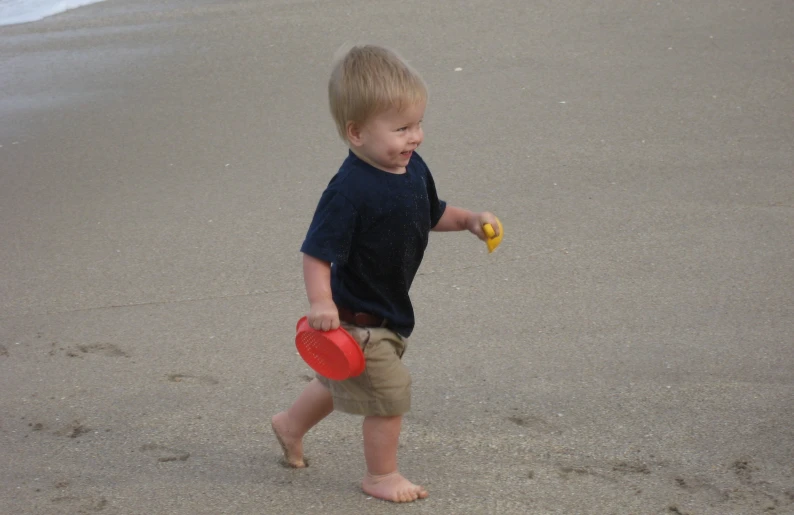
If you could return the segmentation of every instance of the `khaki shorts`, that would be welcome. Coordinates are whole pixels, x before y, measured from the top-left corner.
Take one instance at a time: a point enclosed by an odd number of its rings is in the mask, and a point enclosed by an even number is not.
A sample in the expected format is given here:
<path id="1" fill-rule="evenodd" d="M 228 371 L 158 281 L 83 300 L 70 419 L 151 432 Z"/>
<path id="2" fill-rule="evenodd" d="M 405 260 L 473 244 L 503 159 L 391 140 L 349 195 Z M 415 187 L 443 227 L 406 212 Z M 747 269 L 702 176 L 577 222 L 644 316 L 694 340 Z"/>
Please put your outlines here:
<path id="1" fill-rule="evenodd" d="M 355 326 L 343 322 L 342 325 L 361 346 L 366 362 L 366 369 L 361 375 L 342 381 L 333 381 L 317 374 L 319 381 L 328 388 L 332 395 L 335 409 L 348 413 L 361 415 L 388 416 L 402 415 L 410 410 L 411 396 L 411 378 L 408 370 L 401 360 L 407 345 L 407 340 L 391 330 L 384 328 Z"/>

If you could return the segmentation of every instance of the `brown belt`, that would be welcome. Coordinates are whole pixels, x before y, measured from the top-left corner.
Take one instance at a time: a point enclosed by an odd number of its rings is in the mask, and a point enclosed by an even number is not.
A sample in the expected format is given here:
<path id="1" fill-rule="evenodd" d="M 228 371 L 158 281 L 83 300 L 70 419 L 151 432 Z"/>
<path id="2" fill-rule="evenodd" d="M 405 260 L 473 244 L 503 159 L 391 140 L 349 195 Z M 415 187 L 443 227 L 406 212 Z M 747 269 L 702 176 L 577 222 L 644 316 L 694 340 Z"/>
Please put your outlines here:
<path id="1" fill-rule="evenodd" d="M 387 319 L 367 313 L 359 312 L 355 312 L 343 307 L 338 307 L 339 316 L 340 320 L 351 324 L 363 327 L 385 327 L 389 324 Z"/>

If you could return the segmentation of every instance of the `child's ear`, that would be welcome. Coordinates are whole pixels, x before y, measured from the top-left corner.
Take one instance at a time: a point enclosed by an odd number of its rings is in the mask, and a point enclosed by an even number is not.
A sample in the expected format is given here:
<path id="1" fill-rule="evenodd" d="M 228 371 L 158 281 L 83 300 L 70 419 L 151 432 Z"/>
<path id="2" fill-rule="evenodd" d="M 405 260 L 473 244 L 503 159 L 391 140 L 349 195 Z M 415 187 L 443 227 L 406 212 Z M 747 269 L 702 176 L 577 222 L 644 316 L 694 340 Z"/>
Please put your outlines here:
<path id="1" fill-rule="evenodd" d="M 361 129 L 359 125 L 352 121 L 348 121 L 345 128 L 348 141 L 355 146 L 360 146 L 362 141 Z"/>

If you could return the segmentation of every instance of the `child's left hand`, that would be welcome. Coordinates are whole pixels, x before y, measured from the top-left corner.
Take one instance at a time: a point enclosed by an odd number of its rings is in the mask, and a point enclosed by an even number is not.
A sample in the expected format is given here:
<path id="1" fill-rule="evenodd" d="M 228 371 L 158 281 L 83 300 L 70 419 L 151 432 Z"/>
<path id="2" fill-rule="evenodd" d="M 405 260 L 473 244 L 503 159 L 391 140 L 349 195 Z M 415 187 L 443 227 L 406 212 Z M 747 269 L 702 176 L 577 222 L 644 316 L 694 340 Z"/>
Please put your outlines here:
<path id="1" fill-rule="evenodd" d="M 490 224 L 494 230 L 495 236 L 499 236 L 499 225 L 496 216 L 489 212 L 482 212 L 480 213 L 472 213 L 467 222 L 467 229 L 473 234 L 483 241 L 487 241 L 488 237 L 484 232 L 483 225 Z"/>

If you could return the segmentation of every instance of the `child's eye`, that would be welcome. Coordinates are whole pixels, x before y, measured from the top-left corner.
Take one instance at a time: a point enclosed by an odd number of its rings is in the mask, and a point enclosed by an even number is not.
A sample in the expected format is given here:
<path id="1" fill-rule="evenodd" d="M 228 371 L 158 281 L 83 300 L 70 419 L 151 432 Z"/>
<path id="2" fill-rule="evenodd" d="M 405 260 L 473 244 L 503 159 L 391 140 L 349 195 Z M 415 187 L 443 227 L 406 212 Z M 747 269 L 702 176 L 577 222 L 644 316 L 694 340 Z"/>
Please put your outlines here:
<path id="1" fill-rule="evenodd" d="M 407 130 L 407 127 L 402 127 L 396 130 L 399 132 L 401 132 Z"/>

